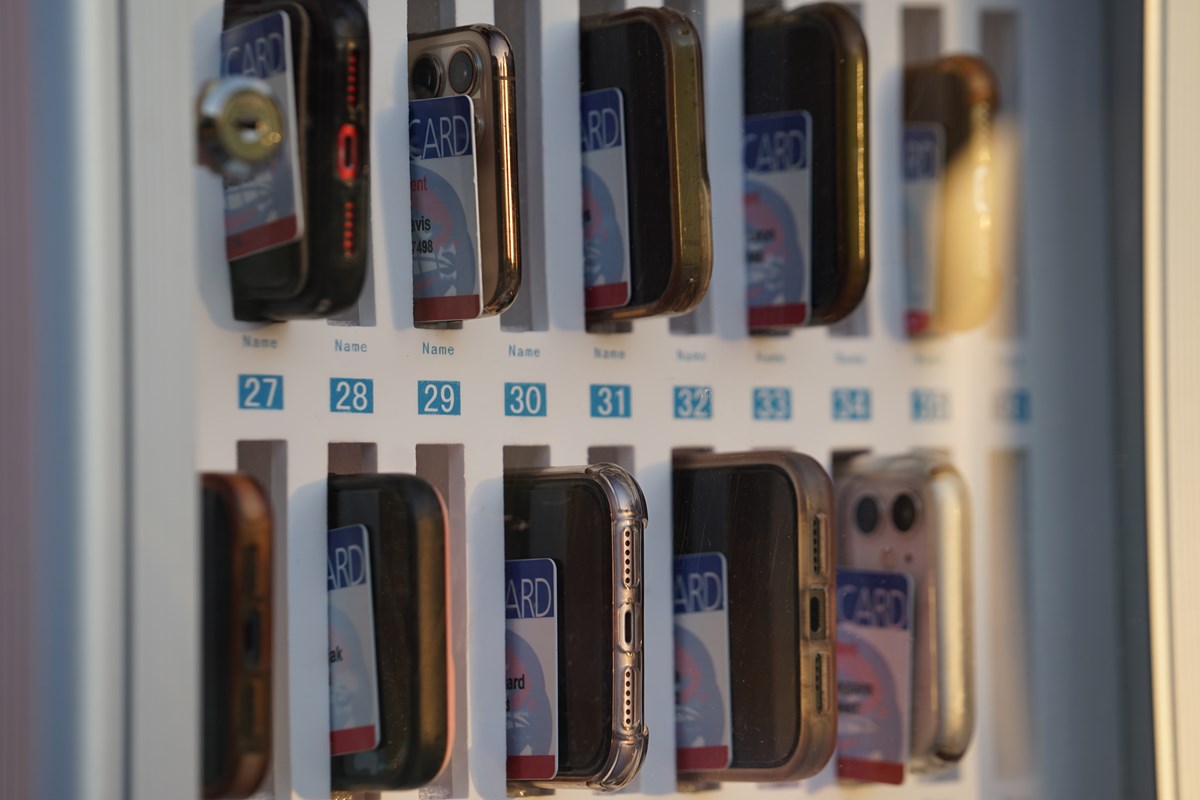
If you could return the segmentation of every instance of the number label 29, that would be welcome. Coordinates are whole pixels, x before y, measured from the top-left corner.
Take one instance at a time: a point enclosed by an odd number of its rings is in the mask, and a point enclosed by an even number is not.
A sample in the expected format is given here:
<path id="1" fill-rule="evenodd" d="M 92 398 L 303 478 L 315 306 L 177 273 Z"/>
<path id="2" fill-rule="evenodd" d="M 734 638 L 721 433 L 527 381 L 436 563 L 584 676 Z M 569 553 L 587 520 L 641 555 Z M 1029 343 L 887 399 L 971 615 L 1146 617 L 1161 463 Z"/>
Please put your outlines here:
<path id="1" fill-rule="evenodd" d="M 461 415 L 461 390 L 459 381 L 418 381 L 418 413 L 422 415 Z"/>
<path id="2" fill-rule="evenodd" d="M 238 407 L 242 409 L 280 410 L 284 408 L 284 390 L 283 375 L 241 374 L 238 378 Z"/>
<path id="3" fill-rule="evenodd" d="M 373 380 L 361 378 L 330 378 L 330 411 L 336 413 L 362 413 L 369 414 L 373 413 Z"/>

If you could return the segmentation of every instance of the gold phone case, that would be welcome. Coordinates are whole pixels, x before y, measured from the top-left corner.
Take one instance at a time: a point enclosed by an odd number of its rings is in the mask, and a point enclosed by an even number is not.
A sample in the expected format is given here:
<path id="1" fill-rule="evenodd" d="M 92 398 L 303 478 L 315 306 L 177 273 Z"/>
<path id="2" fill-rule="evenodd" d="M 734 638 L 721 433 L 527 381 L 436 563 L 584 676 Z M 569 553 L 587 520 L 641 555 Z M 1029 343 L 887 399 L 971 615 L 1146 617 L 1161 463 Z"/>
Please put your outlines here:
<path id="1" fill-rule="evenodd" d="M 996 149 L 993 133 L 993 118 L 998 102 L 998 84 L 989 66 L 980 58 L 969 55 L 951 55 L 931 63 L 909 66 L 905 71 L 906 92 L 914 89 L 924 77 L 938 78 L 953 77 L 963 86 L 967 111 L 965 120 L 912 119 L 921 122 L 940 122 L 948 127 L 961 125 L 966 127 L 967 144 L 953 161 L 947 155 L 942 182 L 941 218 L 932 240 L 937 243 L 932 316 L 926 335 L 970 330 L 984 323 L 995 312 L 1002 291 L 1003 269 L 998 240 L 1006 198 L 997 196 Z"/>
<path id="2" fill-rule="evenodd" d="M 598 463 L 586 467 L 544 468 L 515 471 L 519 474 L 542 476 L 589 476 L 602 491 L 611 509 L 613 623 L 611 745 L 608 759 L 598 772 L 588 778 L 560 777 L 542 781 L 509 781 L 508 790 L 511 796 L 531 795 L 530 786 L 548 789 L 575 788 L 614 792 L 626 786 L 638 772 L 644 759 L 648 740 L 643 711 L 643 535 L 647 519 L 646 504 L 641 488 L 626 470 L 616 464 Z"/>
<path id="3" fill-rule="evenodd" d="M 701 51 L 699 35 L 687 17 L 680 12 L 664 8 L 636 8 L 621 12 L 581 18 L 581 30 L 587 31 L 641 20 L 652 25 L 661 37 L 665 59 L 667 119 L 669 142 L 669 172 L 671 185 L 673 262 L 667 289 L 655 302 L 637 306 L 588 310 L 586 317 L 588 327 L 664 314 L 674 315 L 689 312 L 700 303 L 709 286 L 712 265 L 711 206 L 706 157 Z"/>
<path id="4" fill-rule="evenodd" d="M 798 681 L 802 703 L 797 711 L 800 723 L 796 749 L 788 760 L 778 766 L 766 769 L 729 767 L 724 769 L 681 774 L 681 785 L 729 781 L 748 782 L 776 782 L 803 779 L 820 771 L 833 755 L 837 740 L 835 566 L 837 562 L 832 482 L 822 466 L 808 455 L 781 450 L 722 454 L 694 451 L 679 451 L 674 458 L 674 466 L 690 469 L 744 467 L 766 465 L 780 469 L 789 477 L 797 500 L 798 608 L 808 608 L 810 599 L 819 594 L 823 602 L 822 630 L 815 634 L 808 625 L 801 625 Z"/>
<path id="5" fill-rule="evenodd" d="M 910 769 L 915 773 L 935 773 L 962 758 L 971 740 L 975 710 L 971 561 L 971 514 L 967 489 L 958 472 L 938 452 L 918 450 L 906 455 L 887 457 L 860 456 L 851 461 L 837 488 L 838 515 L 842 537 L 840 565 L 853 568 L 910 572 L 916 597 L 914 620 L 912 715 Z M 889 514 L 880 513 L 880 527 L 868 536 L 859 533 L 853 517 L 856 501 L 871 495 L 886 508 L 886 501 L 905 491 L 916 497 L 920 524 L 904 534 L 890 528 Z"/>
<path id="6" fill-rule="evenodd" d="M 521 264 L 517 161 L 517 127 L 515 60 L 509 41 L 500 30 L 490 25 L 479 24 L 409 37 L 408 65 L 410 74 L 414 63 L 423 54 L 437 55 L 440 64 L 446 65 L 454 53 L 466 49 L 475 56 L 479 75 L 467 96 L 473 100 L 476 116 L 476 152 L 480 233 L 479 249 L 482 272 L 482 316 L 494 316 L 510 306 L 520 288 Z M 439 96 L 453 95 L 446 80 Z"/>

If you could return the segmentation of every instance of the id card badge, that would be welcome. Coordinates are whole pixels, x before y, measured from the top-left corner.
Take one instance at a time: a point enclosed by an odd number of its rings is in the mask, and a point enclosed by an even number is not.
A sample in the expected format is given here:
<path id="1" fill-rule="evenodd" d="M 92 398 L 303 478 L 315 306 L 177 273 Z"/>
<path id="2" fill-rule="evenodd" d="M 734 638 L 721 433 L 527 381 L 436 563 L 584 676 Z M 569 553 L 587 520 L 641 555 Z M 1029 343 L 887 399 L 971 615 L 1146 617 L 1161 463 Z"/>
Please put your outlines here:
<path id="1" fill-rule="evenodd" d="M 300 169 L 293 58 L 290 17 L 284 11 L 276 11 L 224 30 L 221 37 L 221 76 L 241 75 L 264 80 L 275 93 L 284 126 L 282 143 L 267 167 L 240 181 L 224 181 L 226 257 L 233 260 L 297 241 L 303 236 L 305 222 Z"/>
<path id="2" fill-rule="evenodd" d="M 581 124 L 585 308 L 590 310 L 623 307 L 631 300 L 631 270 L 629 246 L 629 222 L 626 154 L 622 92 L 615 87 L 581 93 L 580 102 Z"/>
<path id="3" fill-rule="evenodd" d="M 837 637 L 838 721 L 837 774 L 841 780 L 902 784 L 909 750 L 911 719 L 913 580 L 908 574 L 839 569 L 837 577 L 838 632 Z"/>
<path id="4" fill-rule="evenodd" d="M 477 319 L 482 313 L 482 274 L 479 253 L 480 229 L 477 195 L 478 187 L 473 102 L 469 96 L 456 96 L 409 101 L 411 219 L 415 323 Z"/>
<path id="5" fill-rule="evenodd" d="M 910 337 L 930 332 L 934 307 L 934 293 L 941 234 L 942 177 L 945 157 L 943 127 L 934 123 L 911 123 L 904 126 L 904 196 L 906 299 L 905 327 Z"/>
<path id="6" fill-rule="evenodd" d="M 676 690 L 676 768 L 681 771 L 702 771 L 723 769 L 732 762 L 727 572 L 726 559 L 720 552 L 675 556 L 673 589 Z"/>
<path id="7" fill-rule="evenodd" d="M 352 525 L 331 530 L 328 534 L 327 578 L 329 618 L 330 733 L 331 755 L 336 756 L 376 749 L 380 742 L 380 715 L 368 531 L 363 525 Z"/>
<path id="8" fill-rule="evenodd" d="M 506 661 L 505 667 L 507 734 L 507 777 L 511 780 L 546 780 L 556 776 L 558 769 L 558 642 L 557 567 L 551 558 L 537 558 L 505 561 Z"/>
<path id="9" fill-rule="evenodd" d="M 743 143 L 748 325 L 751 330 L 804 325 L 809 318 L 811 290 L 812 215 L 811 117 L 807 110 L 745 117 Z"/>

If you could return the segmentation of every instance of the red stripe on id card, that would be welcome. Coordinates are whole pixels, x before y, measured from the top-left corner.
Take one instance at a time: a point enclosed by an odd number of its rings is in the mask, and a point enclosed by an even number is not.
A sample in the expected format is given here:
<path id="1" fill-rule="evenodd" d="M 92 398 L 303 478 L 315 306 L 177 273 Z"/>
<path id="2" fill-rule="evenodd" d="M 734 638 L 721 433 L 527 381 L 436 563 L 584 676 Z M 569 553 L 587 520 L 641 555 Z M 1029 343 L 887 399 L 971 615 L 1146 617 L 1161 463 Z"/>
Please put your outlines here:
<path id="1" fill-rule="evenodd" d="M 330 736 L 331 748 L 331 755 L 335 756 L 370 750 L 376 748 L 376 730 L 373 724 L 354 728 L 349 728 L 331 732 Z"/>
<path id="2" fill-rule="evenodd" d="M 297 218 L 293 215 L 240 233 L 227 235 L 226 240 L 227 258 L 231 260 L 242 257 L 278 244 L 289 243 L 297 237 Z"/>
<path id="3" fill-rule="evenodd" d="M 772 306 L 753 306 L 748 309 L 748 324 L 751 329 L 769 327 L 781 325 L 803 325 L 807 318 L 807 304 L 803 303 Z"/>
<path id="4" fill-rule="evenodd" d="M 419 322 L 448 321 L 474 319 L 480 316 L 481 303 L 479 295 L 466 295 L 460 296 L 425 298 L 414 298 L 414 321 Z"/>
<path id="5" fill-rule="evenodd" d="M 511 780 L 533 780 L 554 778 L 557 767 L 555 755 L 544 755 L 542 756 L 509 756 L 506 760 L 507 778 Z"/>
<path id="6" fill-rule="evenodd" d="M 904 765 L 900 763 L 856 759 L 839 757 L 837 761 L 837 774 L 839 778 L 853 780 L 892 784 L 898 785 L 904 782 Z"/>
<path id="7" fill-rule="evenodd" d="M 724 769 L 729 763 L 729 748 L 724 745 L 713 746 L 681 748 L 677 749 L 677 771 L 691 771 Z"/>
<path id="8" fill-rule="evenodd" d="M 622 281 L 617 283 L 585 287 L 585 308 L 591 309 L 621 307 L 627 303 L 629 298 L 629 288 L 627 283 Z"/>

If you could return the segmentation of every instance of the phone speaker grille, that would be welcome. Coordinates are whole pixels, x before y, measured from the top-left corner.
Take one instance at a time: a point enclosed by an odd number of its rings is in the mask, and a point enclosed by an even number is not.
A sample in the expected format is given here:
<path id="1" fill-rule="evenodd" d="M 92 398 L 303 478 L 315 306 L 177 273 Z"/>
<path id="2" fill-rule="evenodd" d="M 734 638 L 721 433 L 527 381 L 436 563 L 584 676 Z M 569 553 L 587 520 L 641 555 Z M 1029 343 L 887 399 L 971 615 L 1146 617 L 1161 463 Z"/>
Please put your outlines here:
<path id="1" fill-rule="evenodd" d="M 631 589 L 636 584 L 633 541 L 632 529 L 628 528 L 624 528 L 622 535 L 622 558 L 623 572 L 622 576 L 623 584 L 626 589 Z"/>
<path id="2" fill-rule="evenodd" d="M 636 721 L 636 696 L 637 688 L 635 680 L 635 672 L 633 667 L 625 667 L 622 673 L 622 689 L 623 695 L 622 710 L 622 718 L 623 728 L 628 731 L 634 730 Z"/>

